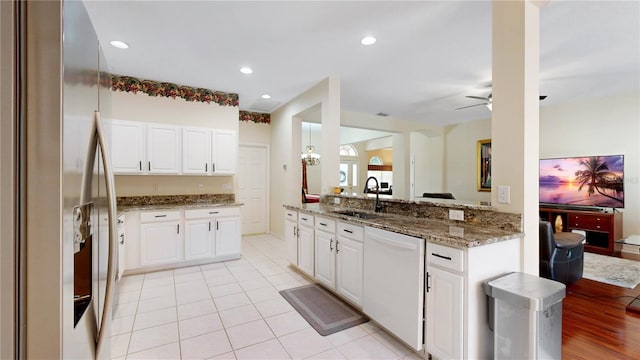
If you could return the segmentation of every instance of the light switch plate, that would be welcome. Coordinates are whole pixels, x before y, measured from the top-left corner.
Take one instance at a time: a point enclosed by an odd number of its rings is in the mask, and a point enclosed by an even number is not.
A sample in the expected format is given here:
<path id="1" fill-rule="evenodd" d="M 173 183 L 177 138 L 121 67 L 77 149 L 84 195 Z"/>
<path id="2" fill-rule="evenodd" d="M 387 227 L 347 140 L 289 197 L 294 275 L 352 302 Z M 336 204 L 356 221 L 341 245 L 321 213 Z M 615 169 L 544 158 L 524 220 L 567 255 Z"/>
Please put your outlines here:
<path id="1" fill-rule="evenodd" d="M 510 203 L 510 186 L 498 186 L 497 202 L 499 203 L 508 204 Z"/>

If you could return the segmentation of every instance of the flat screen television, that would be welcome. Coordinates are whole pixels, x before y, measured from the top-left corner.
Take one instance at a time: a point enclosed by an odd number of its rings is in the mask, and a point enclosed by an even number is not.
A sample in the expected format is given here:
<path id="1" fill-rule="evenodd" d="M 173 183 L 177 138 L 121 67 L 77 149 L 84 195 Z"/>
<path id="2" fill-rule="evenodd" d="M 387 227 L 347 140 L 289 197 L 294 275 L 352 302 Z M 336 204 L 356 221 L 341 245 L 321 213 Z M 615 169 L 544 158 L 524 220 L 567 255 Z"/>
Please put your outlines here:
<path id="1" fill-rule="evenodd" d="M 570 157 L 562 158 L 540 159 L 539 178 L 539 200 L 542 205 L 562 205 L 568 207 L 624 208 L 624 155 L 609 155 L 606 156 Z"/>

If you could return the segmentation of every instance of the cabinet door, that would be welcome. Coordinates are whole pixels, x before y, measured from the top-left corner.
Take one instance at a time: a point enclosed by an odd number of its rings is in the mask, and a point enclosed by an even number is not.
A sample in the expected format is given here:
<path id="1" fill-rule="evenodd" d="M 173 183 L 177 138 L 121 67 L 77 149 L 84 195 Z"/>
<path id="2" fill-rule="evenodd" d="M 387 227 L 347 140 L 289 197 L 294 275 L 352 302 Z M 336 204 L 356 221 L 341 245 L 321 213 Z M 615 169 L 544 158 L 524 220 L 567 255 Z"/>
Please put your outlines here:
<path id="1" fill-rule="evenodd" d="M 147 171 L 152 174 L 177 174 L 181 171 L 180 145 L 180 128 L 175 126 L 153 124 L 149 124 L 147 128 Z"/>
<path id="2" fill-rule="evenodd" d="M 314 277 L 314 230 L 307 226 L 300 225 L 298 229 L 298 268 L 310 276 Z"/>
<path id="3" fill-rule="evenodd" d="M 335 288 L 335 234 L 329 233 L 324 231 L 316 230 L 315 237 L 315 277 L 318 282 L 322 283 L 331 288 Z"/>
<path id="4" fill-rule="evenodd" d="M 237 155 L 237 148 L 238 146 L 235 132 L 227 130 L 214 130 L 212 137 L 212 175 L 232 175 L 236 173 Z"/>
<path id="5" fill-rule="evenodd" d="M 338 235 L 338 242 L 336 245 L 336 283 L 337 291 L 355 304 L 360 305 L 362 301 L 363 277 L 363 244 L 359 242 L 348 239 Z"/>
<path id="6" fill-rule="evenodd" d="M 185 221 L 185 260 L 213 257 L 213 238 L 212 219 L 201 219 L 199 220 L 191 220 Z"/>
<path id="7" fill-rule="evenodd" d="M 216 227 L 215 240 L 215 249 L 216 256 L 237 255 L 239 256 L 241 252 L 241 240 L 240 217 L 222 217 L 216 219 L 215 223 Z"/>
<path id="8" fill-rule="evenodd" d="M 178 221 L 167 221 L 169 222 L 141 224 L 141 265 L 151 265 L 175 262 L 181 260 L 180 243 L 180 227 Z"/>
<path id="9" fill-rule="evenodd" d="M 130 121 L 116 120 L 112 120 L 111 125 L 111 141 L 112 167 L 115 174 L 143 174 L 143 163 L 146 161 L 144 157 L 145 135 L 145 128 L 143 123 Z"/>
<path id="10" fill-rule="evenodd" d="M 182 140 L 183 144 L 182 172 L 185 174 L 194 174 L 205 175 L 211 172 L 211 132 L 209 129 L 199 128 L 183 128 L 182 132 L 183 134 Z"/>
<path id="11" fill-rule="evenodd" d="M 287 260 L 293 265 L 298 266 L 298 245 L 297 226 L 297 222 L 293 221 L 285 220 L 285 239 L 287 251 Z"/>
<path id="12" fill-rule="evenodd" d="M 445 359 L 459 359 L 463 357 L 463 276 L 433 267 L 428 267 L 428 284 L 430 288 L 427 293 L 426 327 L 427 351 L 435 357 Z"/>

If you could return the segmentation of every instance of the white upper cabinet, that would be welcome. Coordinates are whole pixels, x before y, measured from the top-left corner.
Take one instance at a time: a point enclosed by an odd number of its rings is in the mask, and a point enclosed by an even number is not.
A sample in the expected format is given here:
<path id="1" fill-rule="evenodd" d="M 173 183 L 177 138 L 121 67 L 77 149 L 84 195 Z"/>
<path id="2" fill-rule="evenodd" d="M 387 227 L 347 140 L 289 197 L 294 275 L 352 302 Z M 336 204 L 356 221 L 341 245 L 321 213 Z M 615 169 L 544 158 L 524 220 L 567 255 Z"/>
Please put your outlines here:
<path id="1" fill-rule="evenodd" d="M 206 175 L 210 173 L 211 169 L 211 130 L 204 128 L 197 128 L 185 127 L 183 130 L 183 153 L 182 170 L 183 174 L 195 174 Z"/>
<path id="2" fill-rule="evenodd" d="M 216 176 L 229 175 L 234 175 L 236 171 L 237 155 L 237 149 L 238 145 L 235 131 L 227 130 L 214 130 L 206 128 L 198 128 L 191 127 L 187 128 L 183 128 L 183 156 L 182 173 L 187 174 L 216 175 Z"/>
<path id="3" fill-rule="evenodd" d="M 147 127 L 147 171 L 151 174 L 179 174 L 181 170 L 181 128 L 176 126 L 159 124 L 149 124 Z"/>
<path id="4" fill-rule="evenodd" d="M 111 147 L 114 172 L 120 175 L 124 174 L 133 175 L 137 174 L 198 175 L 230 176 L 236 174 L 238 147 L 237 132 L 232 130 L 221 130 L 199 127 L 184 127 L 171 125 L 121 120 L 111 120 Z"/>
<path id="5" fill-rule="evenodd" d="M 225 130 L 215 130 L 212 134 L 212 175 L 232 175 L 236 173 L 237 155 L 237 150 L 238 146 L 237 141 L 237 136 L 235 131 Z"/>
<path id="6" fill-rule="evenodd" d="M 131 121 L 119 120 L 112 120 L 111 125 L 111 140 L 112 166 L 115 174 L 140 174 L 144 173 L 144 166 L 146 165 L 145 152 L 145 127 L 144 123 Z"/>

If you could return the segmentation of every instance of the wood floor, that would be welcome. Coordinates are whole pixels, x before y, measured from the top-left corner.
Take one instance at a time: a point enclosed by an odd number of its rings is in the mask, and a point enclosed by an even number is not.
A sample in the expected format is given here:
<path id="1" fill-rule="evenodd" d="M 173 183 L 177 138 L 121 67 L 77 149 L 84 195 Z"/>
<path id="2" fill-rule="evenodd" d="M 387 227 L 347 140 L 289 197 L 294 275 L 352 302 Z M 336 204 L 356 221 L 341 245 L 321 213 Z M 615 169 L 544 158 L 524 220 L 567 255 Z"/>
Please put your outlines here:
<path id="1" fill-rule="evenodd" d="M 640 359 L 640 314 L 626 311 L 626 306 L 636 297 L 640 296 L 640 284 L 633 289 L 628 289 L 601 283 L 586 279 L 581 280 L 567 287 L 567 295 L 563 302 L 563 336 L 562 359 Z M 624 255 L 623 257 L 640 261 L 640 255 Z"/>

